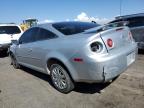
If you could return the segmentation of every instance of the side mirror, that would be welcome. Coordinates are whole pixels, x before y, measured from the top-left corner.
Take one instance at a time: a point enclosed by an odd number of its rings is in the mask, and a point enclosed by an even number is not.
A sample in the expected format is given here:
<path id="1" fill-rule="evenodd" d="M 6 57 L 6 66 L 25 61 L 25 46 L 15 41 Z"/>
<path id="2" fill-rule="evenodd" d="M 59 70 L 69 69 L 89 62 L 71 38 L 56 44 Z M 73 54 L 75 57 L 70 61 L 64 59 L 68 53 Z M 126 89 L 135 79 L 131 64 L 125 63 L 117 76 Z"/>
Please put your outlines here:
<path id="1" fill-rule="evenodd" d="M 12 44 L 18 45 L 18 41 L 16 40 L 11 40 Z"/>

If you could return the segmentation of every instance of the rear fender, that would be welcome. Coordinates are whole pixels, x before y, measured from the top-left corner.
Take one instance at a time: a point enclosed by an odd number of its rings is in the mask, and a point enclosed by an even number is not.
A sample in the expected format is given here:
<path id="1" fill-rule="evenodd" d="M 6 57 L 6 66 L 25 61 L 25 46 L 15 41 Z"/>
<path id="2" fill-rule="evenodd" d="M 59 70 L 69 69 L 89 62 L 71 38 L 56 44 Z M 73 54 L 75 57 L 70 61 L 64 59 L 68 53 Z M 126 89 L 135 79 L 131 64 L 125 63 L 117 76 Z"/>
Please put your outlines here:
<path id="1" fill-rule="evenodd" d="M 48 69 L 47 62 L 51 59 L 56 59 L 62 63 L 63 63 L 63 64 L 67 69 L 68 70 L 70 75 L 71 75 L 71 76 L 74 81 L 76 77 L 77 79 L 78 74 L 77 76 L 77 73 L 71 64 L 69 59 L 68 59 L 62 54 L 58 52 L 52 52 L 48 54 L 45 59 L 45 65 L 46 63 L 45 68 L 45 69 L 48 74 L 50 74 L 50 70 Z"/>

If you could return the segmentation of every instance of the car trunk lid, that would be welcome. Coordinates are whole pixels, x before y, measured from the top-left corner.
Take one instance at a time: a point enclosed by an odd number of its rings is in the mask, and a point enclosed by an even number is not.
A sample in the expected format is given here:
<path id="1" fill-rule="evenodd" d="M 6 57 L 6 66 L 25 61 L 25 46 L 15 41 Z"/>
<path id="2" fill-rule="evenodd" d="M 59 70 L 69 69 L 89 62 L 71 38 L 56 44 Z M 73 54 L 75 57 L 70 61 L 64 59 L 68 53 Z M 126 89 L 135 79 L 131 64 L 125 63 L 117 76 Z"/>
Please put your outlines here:
<path id="1" fill-rule="evenodd" d="M 133 42 L 133 39 L 130 31 L 129 28 L 122 26 L 124 27 L 118 27 L 106 30 L 107 31 L 103 31 L 99 34 L 101 34 L 101 37 L 106 46 L 106 47 L 109 53 L 112 49 L 113 50 L 116 48 L 120 48 L 125 46 L 125 47 Z"/>

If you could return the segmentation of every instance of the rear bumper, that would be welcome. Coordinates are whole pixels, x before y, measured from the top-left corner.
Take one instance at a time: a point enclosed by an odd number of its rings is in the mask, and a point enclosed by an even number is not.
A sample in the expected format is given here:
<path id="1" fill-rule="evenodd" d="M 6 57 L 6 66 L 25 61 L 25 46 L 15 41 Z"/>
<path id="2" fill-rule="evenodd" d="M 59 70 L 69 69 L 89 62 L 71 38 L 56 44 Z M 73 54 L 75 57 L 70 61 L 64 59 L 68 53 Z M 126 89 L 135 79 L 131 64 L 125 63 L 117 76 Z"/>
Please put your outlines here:
<path id="1" fill-rule="evenodd" d="M 79 64 L 81 63 L 74 64 L 74 66 L 77 72 L 78 72 L 77 76 L 78 75 L 76 79 L 73 79 L 77 82 L 86 82 L 90 83 L 101 82 L 106 82 L 110 80 L 111 80 L 119 75 L 127 69 L 135 60 L 135 58 L 129 65 L 127 60 L 128 56 L 132 54 L 137 55 L 137 46 L 135 43 L 131 48 L 127 48 L 123 51 L 121 50 L 112 52 L 109 54 L 103 56 L 99 56 L 93 55 L 89 56 L 85 59 L 83 63 Z"/>
<path id="2" fill-rule="evenodd" d="M 103 74 L 104 82 L 106 82 L 113 79 L 114 78 L 118 76 L 122 73 L 134 62 L 135 62 L 137 53 L 137 50 L 132 50 L 131 52 L 123 54 L 124 55 L 120 55 L 116 57 L 115 57 L 112 59 L 106 62 L 104 66 L 103 67 Z M 131 56 L 132 58 L 129 57 Z M 129 58 L 130 60 L 127 59 Z"/>

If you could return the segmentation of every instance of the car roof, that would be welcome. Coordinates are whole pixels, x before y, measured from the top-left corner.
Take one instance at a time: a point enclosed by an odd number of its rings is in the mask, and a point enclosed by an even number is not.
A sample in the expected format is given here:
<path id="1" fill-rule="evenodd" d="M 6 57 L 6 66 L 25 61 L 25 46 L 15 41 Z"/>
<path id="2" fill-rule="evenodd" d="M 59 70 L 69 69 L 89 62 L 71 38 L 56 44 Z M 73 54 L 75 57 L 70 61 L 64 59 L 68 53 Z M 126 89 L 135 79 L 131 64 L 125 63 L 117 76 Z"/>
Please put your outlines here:
<path id="1" fill-rule="evenodd" d="M 121 16 L 115 17 L 116 20 L 121 19 L 129 18 L 138 17 L 144 17 L 144 13 L 137 13 L 139 14 L 134 14 Z"/>
<path id="2" fill-rule="evenodd" d="M 14 23 L 0 23 L 0 26 L 20 26 Z"/>
<path id="3" fill-rule="evenodd" d="M 86 22 L 82 21 L 84 22 L 80 21 L 65 21 L 61 22 L 56 22 L 51 24 L 74 24 L 78 23 L 76 24 L 81 23 L 91 23 L 95 24 L 97 23 L 90 22 Z"/>
<path id="4" fill-rule="evenodd" d="M 60 22 L 55 22 L 43 23 L 38 24 L 37 26 L 42 26 L 47 25 L 60 24 L 70 24 L 83 23 L 91 23 L 93 22 L 88 22 L 76 21 L 64 21 Z M 93 23 L 96 24 L 98 23 Z"/>

